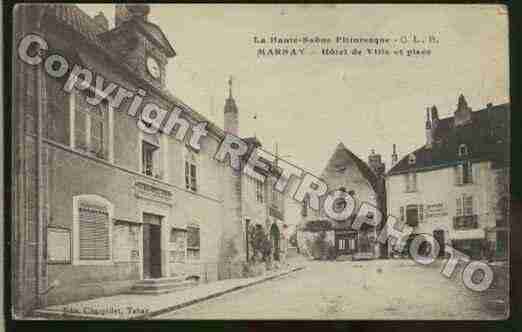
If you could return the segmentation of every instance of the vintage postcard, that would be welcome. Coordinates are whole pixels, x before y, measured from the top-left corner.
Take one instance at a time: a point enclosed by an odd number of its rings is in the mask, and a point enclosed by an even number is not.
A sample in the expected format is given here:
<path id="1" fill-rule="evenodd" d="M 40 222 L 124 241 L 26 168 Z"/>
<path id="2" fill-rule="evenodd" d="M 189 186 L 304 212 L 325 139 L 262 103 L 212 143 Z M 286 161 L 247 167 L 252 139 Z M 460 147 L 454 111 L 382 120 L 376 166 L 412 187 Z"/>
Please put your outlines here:
<path id="1" fill-rule="evenodd" d="M 11 310 L 15 319 L 132 319 L 481 320 L 500 320 L 509 318 L 510 128 L 508 9 L 502 5 L 206 4 L 19 4 L 13 11 L 12 95 L 13 156 L 11 244 Z"/>

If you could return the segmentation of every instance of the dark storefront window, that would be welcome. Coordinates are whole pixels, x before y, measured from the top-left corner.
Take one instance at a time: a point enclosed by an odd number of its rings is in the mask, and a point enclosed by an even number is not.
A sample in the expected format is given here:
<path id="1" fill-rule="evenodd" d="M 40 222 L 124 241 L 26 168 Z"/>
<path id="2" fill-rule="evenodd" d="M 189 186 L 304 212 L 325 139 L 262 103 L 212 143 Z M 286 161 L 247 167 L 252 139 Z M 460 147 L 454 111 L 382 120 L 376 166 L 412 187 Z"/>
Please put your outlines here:
<path id="1" fill-rule="evenodd" d="M 63 82 L 49 76 L 46 82 L 47 98 L 47 117 L 46 125 L 44 129 L 44 133 L 45 137 L 65 145 L 69 145 L 69 132 L 70 124 L 69 126 L 70 108 L 70 95 L 63 90 Z"/>
<path id="2" fill-rule="evenodd" d="M 507 255 L 508 241 L 508 232 L 506 231 L 497 231 L 497 240 L 496 247 L 497 255 L 501 257 L 505 257 Z"/>
<path id="3" fill-rule="evenodd" d="M 485 248 L 485 244 L 484 239 L 468 239 L 464 240 L 453 240 L 453 247 L 458 250 L 467 255 L 472 259 L 476 260 L 481 259 L 484 253 Z"/>
<path id="4" fill-rule="evenodd" d="M 419 219 L 419 215 L 418 206 L 416 205 L 408 205 L 406 208 L 406 220 L 407 224 L 411 227 L 415 227 L 418 225 Z"/>

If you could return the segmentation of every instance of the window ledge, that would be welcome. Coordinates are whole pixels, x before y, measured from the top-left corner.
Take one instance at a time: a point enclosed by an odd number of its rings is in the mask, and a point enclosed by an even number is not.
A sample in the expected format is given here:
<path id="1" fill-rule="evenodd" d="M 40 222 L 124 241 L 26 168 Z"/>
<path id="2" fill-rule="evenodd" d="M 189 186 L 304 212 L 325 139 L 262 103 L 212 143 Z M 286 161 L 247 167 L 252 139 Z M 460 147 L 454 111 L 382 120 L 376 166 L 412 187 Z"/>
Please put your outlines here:
<path id="1" fill-rule="evenodd" d="M 109 266 L 114 265 L 114 261 L 112 260 L 101 261 L 91 260 L 77 260 L 72 263 L 72 265 L 77 266 Z"/>

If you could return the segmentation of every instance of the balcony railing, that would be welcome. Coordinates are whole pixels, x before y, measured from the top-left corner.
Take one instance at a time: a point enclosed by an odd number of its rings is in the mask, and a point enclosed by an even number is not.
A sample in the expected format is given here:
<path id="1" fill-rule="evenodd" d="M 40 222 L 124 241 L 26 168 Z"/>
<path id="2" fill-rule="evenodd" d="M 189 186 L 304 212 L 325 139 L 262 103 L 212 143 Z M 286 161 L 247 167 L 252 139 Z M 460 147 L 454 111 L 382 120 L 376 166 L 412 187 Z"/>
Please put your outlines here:
<path id="1" fill-rule="evenodd" d="M 469 215 L 467 216 L 458 216 L 453 218 L 453 223 L 454 229 L 459 230 L 471 229 L 475 229 L 478 228 L 478 219 L 477 215 Z"/>

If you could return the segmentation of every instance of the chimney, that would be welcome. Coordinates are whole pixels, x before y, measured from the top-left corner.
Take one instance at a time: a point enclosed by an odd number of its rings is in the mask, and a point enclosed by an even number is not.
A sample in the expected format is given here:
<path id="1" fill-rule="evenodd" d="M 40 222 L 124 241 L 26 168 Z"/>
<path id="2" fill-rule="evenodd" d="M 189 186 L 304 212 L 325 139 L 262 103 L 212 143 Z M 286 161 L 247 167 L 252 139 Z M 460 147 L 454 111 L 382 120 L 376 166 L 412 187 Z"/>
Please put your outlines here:
<path id="1" fill-rule="evenodd" d="M 368 158 L 368 163 L 371 169 L 378 175 L 382 175 L 385 171 L 385 166 L 383 162 L 382 161 L 381 156 L 380 154 L 376 154 L 374 149 L 372 149 L 370 154 Z"/>
<path id="2" fill-rule="evenodd" d="M 94 18 L 94 20 L 98 26 L 102 27 L 104 31 L 108 31 L 109 29 L 109 24 L 108 20 L 103 13 L 103 12 L 100 11 Z"/>
<path id="3" fill-rule="evenodd" d="M 492 107 L 493 105 L 490 101 L 489 104 L 488 102 L 486 106 L 489 111 Z"/>
<path id="4" fill-rule="evenodd" d="M 115 26 L 118 27 L 123 23 L 134 18 L 141 19 L 147 21 L 150 10 L 150 6 L 145 4 L 115 4 Z"/>
<path id="5" fill-rule="evenodd" d="M 438 111 L 435 105 L 434 104 L 431 108 L 431 118 L 432 136 L 432 141 L 435 141 L 436 135 L 436 131 L 438 127 L 439 122 Z"/>
<path id="6" fill-rule="evenodd" d="M 430 120 L 430 109 L 428 106 L 426 109 L 426 121 L 425 125 L 426 137 L 426 146 L 427 148 L 431 148 L 433 141 L 433 137 L 432 124 Z"/>
<path id="7" fill-rule="evenodd" d="M 455 127 L 456 127 L 467 124 L 472 121 L 471 120 L 471 109 L 468 105 L 466 100 L 462 93 L 459 97 L 458 102 L 457 109 L 454 113 L 454 123 Z"/>
<path id="8" fill-rule="evenodd" d="M 224 128 L 225 132 L 238 136 L 238 109 L 232 94 L 232 78 L 229 78 L 228 82 L 229 88 L 229 95 L 226 101 L 224 109 Z"/>
<path id="9" fill-rule="evenodd" d="M 392 166 L 396 164 L 398 160 L 398 156 L 396 152 L 396 144 L 393 144 L 393 151 L 391 157 L 391 164 Z"/>

